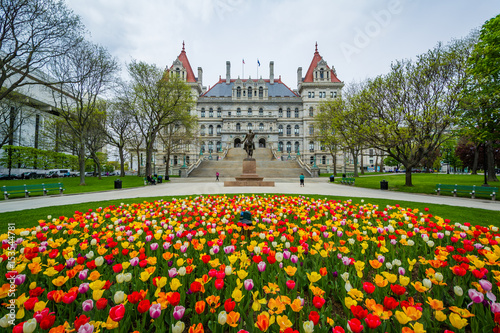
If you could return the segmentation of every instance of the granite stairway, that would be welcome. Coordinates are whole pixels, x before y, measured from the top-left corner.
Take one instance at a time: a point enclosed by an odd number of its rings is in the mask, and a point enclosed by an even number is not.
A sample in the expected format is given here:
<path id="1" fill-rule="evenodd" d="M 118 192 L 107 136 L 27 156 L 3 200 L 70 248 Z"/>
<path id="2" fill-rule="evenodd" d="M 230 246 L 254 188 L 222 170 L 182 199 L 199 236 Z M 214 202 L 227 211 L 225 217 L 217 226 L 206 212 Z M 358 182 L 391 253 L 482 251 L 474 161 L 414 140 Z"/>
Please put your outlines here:
<path id="1" fill-rule="evenodd" d="M 271 149 L 267 148 L 257 148 L 252 155 L 256 159 L 257 173 L 258 175 L 265 178 L 298 178 L 302 172 L 305 177 L 310 177 L 308 173 L 300 167 L 300 165 L 295 160 L 286 161 L 276 160 L 273 155 Z M 216 172 L 219 172 L 221 178 L 233 178 L 242 174 L 242 163 L 244 158 L 246 158 L 246 152 L 241 148 L 230 148 L 224 160 L 205 160 L 200 164 L 198 168 L 194 170 L 190 173 L 189 177 L 215 177 Z"/>

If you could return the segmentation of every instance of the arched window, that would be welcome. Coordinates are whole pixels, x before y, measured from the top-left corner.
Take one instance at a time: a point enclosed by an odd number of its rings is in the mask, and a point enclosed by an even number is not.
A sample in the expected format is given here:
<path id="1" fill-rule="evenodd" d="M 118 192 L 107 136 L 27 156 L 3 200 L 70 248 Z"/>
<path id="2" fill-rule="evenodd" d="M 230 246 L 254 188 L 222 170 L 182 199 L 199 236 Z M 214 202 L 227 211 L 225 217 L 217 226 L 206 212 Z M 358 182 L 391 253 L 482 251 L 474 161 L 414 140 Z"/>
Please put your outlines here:
<path id="1" fill-rule="evenodd" d="M 247 125 L 247 129 L 250 130 L 252 130 L 253 126 L 252 123 L 248 123 Z"/>
<path id="2" fill-rule="evenodd" d="M 203 152 L 205 152 L 205 143 L 202 141 L 200 145 L 202 153 Z"/>
<path id="3" fill-rule="evenodd" d="M 314 163 L 314 156 L 311 156 L 310 159 L 310 164 L 313 165 Z"/>
<path id="4" fill-rule="evenodd" d="M 283 135 L 283 125 L 279 125 L 278 127 L 278 131 L 280 136 Z"/>
<path id="5" fill-rule="evenodd" d="M 248 114 L 248 116 L 252 116 L 252 109 L 250 108 L 248 108 L 248 112 L 247 110 Z"/>
<path id="6" fill-rule="evenodd" d="M 200 132 L 200 133 L 203 137 L 205 134 L 205 125 L 201 125 Z"/>
<path id="7" fill-rule="evenodd" d="M 310 107 L 309 110 L 309 116 L 312 117 L 314 116 L 314 112 L 313 107 Z"/>
<path id="8" fill-rule="evenodd" d="M 190 157 L 188 156 L 186 156 L 186 164 L 188 164 L 189 166 L 190 162 Z"/>
<path id="9" fill-rule="evenodd" d="M 314 127 L 315 126 L 311 125 L 309 127 L 309 135 L 314 135 Z"/>
<path id="10" fill-rule="evenodd" d="M 289 140 L 286 144 L 287 153 L 291 153 L 292 146 L 290 141 Z"/>
<path id="11" fill-rule="evenodd" d="M 201 117 L 204 118 L 205 116 L 205 108 L 202 108 L 201 111 Z"/>
<path id="12" fill-rule="evenodd" d="M 241 109 L 239 108 L 237 108 L 236 114 L 237 116 L 241 116 Z"/>
<path id="13" fill-rule="evenodd" d="M 259 98 L 263 98 L 263 87 L 259 87 Z"/>
<path id="14" fill-rule="evenodd" d="M 262 131 L 264 130 L 264 125 L 265 124 L 261 123 L 259 125 L 259 130 Z"/>
<path id="15" fill-rule="evenodd" d="M 299 136 L 299 125 L 295 125 L 294 130 L 295 136 Z"/>
<path id="16" fill-rule="evenodd" d="M 263 108 L 260 108 L 259 111 L 259 116 L 263 116 L 264 114 Z"/>
<path id="17" fill-rule="evenodd" d="M 213 125 L 209 125 L 208 130 L 208 135 L 213 135 Z"/>
<path id="18" fill-rule="evenodd" d="M 299 118 L 299 109 L 297 108 L 295 108 L 294 115 L 295 118 Z"/>
<path id="19" fill-rule="evenodd" d="M 309 143 L 309 149 L 312 153 L 314 150 L 314 143 L 315 142 L 311 141 Z"/>
<path id="20" fill-rule="evenodd" d="M 322 157 L 322 164 L 326 164 L 326 157 L 324 154 Z"/>
<path id="21" fill-rule="evenodd" d="M 322 67 L 320 70 L 320 78 L 323 79 L 324 77 L 324 70 Z"/>
<path id="22" fill-rule="evenodd" d="M 173 158 L 173 165 L 177 165 L 178 163 L 178 159 L 177 155 L 174 155 Z"/>
<path id="23" fill-rule="evenodd" d="M 252 88 L 250 87 L 248 87 L 248 98 L 252 98 Z"/>
<path id="24" fill-rule="evenodd" d="M 241 87 L 238 86 L 236 90 L 236 96 L 237 98 L 241 98 Z"/>
<path id="25" fill-rule="evenodd" d="M 236 123 L 236 131 L 240 131 L 241 130 L 241 126 L 240 123 Z"/>
<path id="26" fill-rule="evenodd" d="M 209 111 L 209 117 L 212 118 L 213 116 L 213 108 L 210 108 Z"/>
<path id="27" fill-rule="evenodd" d="M 222 150 L 221 147 L 222 149 L 221 145 L 221 141 L 217 141 L 216 145 L 216 149 L 218 153 L 219 152 Z"/>
<path id="28" fill-rule="evenodd" d="M 291 125 L 287 125 L 286 130 L 286 135 L 289 136 L 291 135 Z"/>
<path id="29" fill-rule="evenodd" d="M 297 140 L 294 144 L 295 148 L 295 153 L 299 153 L 299 150 L 300 144 Z"/>
<path id="30" fill-rule="evenodd" d="M 221 129 L 222 129 L 221 125 L 217 125 L 216 131 L 217 135 L 221 135 Z"/>
<path id="31" fill-rule="evenodd" d="M 222 109 L 219 107 L 217 110 L 217 117 L 220 118 L 221 118 L 222 114 Z"/>
<path id="32" fill-rule="evenodd" d="M 213 152 L 213 141 L 209 141 L 208 144 L 208 150 L 210 153 Z"/>
<path id="33" fill-rule="evenodd" d="M 178 68 L 176 68 L 175 71 L 178 77 L 180 76 L 180 69 Z"/>
<path id="34" fill-rule="evenodd" d="M 278 150 L 281 152 L 283 152 L 283 142 L 281 141 L 279 141 L 278 146 Z"/>
<path id="35" fill-rule="evenodd" d="M 287 108 L 286 114 L 287 118 L 291 118 L 291 112 L 290 108 Z"/>
<path id="36" fill-rule="evenodd" d="M 282 116 L 283 118 L 283 112 L 282 108 L 279 108 L 278 116 L 281 118 Z"/>

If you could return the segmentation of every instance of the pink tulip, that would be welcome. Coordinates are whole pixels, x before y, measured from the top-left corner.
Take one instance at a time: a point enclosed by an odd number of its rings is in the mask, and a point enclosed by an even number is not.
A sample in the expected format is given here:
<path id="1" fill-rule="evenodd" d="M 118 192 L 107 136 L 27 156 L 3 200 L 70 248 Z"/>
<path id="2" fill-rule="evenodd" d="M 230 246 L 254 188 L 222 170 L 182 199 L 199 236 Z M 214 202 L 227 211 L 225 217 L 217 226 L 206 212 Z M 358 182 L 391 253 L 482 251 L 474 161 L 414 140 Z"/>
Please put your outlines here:
<path id="1" fill-rule="evenodd" d="M 157 250 L 159 246 L 158 243 L 152 243 L 150 246 L 151 250 L 155 251 L 156 250 Z"/>
<path id="2" fill-rule="evenodd" d="M 20 274 L 16 276 L 14 282 L 15 285 L 20 285 L 24 283 L 26 279 L 26 275 L 24 274 Z"/>
<path id="3" fill-rule="evenodd" d="M 247 291 L 249 291 L 253 289 L 254 285 L 254 283 L 252 279 L 248 279 L 244 281 L 244 286 Z"/>
<path id="4" fill-rule="evenodd" d="M 161 304 L 154 304 L 150 307 L 149 311 L 151 318 L 154 319 L 158 318 L 161 314 Z"/>
<path id="5" fill-rule="evenodd" d="M 469 289 L 468 292 L 468 294 L 471 299 L 474 303 L 482 303 L 484 299 L 484 295 L 475 289 Z"/>
<path id="6" fill-rule="evenodd" d="M 83 311 L 87 312 L 92 310 L 94 306 L 93 300 L 91 299 L 87 299 L 89 300 L 85 300 L 82 304 Z"/>
<path id="7" fill-rule="evenodd" d="M 78 288 L 80 294 L 85 294 L 89 289 L 89 284 L 87 283 L 82 283 L 81 285 L 80 283 L 79 290 Z"/>
<path id="8" fill-rule="evenodd" d="M 48 316 L 49 314 L 49 308 L 44 308 L 44 309 L 40 311 L 36 311 L 33 317 L 38 322 L 36 323 L 40 323 L 44 317 Z"/>
<path id="9" fill-rule="evenodd" d="M 131 266 L 137 266 L 139 263 L 139 258 L 137 257 L 135 257 L 129 260 Z"/>
<path id="10" fill-rule="evenodd" d="M 89 323 L 85 323 L 84 325 L 80 326 L 77 333 L 93 333 L 94 331 L 94 326 Z"/>
<path id="11" fill-rule="evenodd" d="M 88 269 L 83 269 L 85 270 L 80 271 L 78 276 L 81 281 L 82 279 L 82 281 L 87 279 L 88 271 Z"/>
<path id="12" fill-rule="evenodd" d="M 185 308 L 182 306 L 176 306 L 174 309 L 173 315 L 174 319 L 179 320 L 183 317 L 185 312 Z"/>
<path id="13" fill-rule="evenodd" d="M 487 280 L 482 279 L 478 281 L 481 286 L 481 288 L 485 290 L 487 292 L 492 290 L 492 284 L 491 282 Z"/>
<path id="14" fill-rule="evenodd" d="M 260 272 L 264 272 L 266 268 L 266 263 L 264 261 L 260 261 L 262 262 L 259 262 L 257 266 L 258 266 L 259 273 Z"/>
<path id="15" fill-rule="evenodd" d="M 492 302 L 491 307 L 491 311 L 492 313 L 496 313 L 500 312 L 500 303 L 498 303 Z"/>
<path id="16" fill-rule="evenodd" d="M 177 270 L 174 266 L 174 268 L 171 268 L 168 272 L 170 278 L 173 278 L 177 276 L 178 274 Z"/>

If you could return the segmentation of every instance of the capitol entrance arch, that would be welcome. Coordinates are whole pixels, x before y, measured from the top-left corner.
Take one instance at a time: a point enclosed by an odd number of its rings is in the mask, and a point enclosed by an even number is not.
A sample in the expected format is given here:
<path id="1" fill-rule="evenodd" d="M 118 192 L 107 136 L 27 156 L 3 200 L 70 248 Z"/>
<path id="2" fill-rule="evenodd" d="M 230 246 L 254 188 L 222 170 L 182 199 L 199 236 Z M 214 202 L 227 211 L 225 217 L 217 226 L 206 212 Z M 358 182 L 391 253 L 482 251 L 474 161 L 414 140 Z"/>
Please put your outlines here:
<path id="1" fill-rule="evenodd" d="M 241 147 L 241 140 L 240 138 L 236 138 L 234 141 L 234 148 L 238 148 Z"/>
<path id="2" fill-rule="evenodd" d="M 266 146 L 266 140 L 264 138 L 260 138 L 262 139 L 259 139 L 258 143 L 258 147 L 261 148 L 265 148 Z"/>

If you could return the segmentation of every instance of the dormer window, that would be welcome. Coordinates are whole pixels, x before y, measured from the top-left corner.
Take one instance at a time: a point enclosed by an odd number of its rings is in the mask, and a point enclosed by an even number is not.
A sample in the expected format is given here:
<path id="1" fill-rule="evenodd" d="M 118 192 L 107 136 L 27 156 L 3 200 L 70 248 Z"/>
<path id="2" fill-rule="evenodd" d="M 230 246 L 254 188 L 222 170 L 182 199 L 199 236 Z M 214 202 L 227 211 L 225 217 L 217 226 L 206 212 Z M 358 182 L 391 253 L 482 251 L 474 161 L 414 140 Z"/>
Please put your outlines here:
<path id="1" fill-rule="evenodd" d="M 239 108 L 237 108 L 237 113 L 236 114 L 237 116 L 241 116 L 241 109 Z"/>
<path id="2" fill-rule="evenodd" d="M 250 87 L 248 87 L 248 98 L 252 98 L 252 88 Z"/>
<path id="3" fill-rule="evenodd" d="M 236 96 L 237 98 L 241 98 L 241 87 L 238 86 L 236 90 Z"/>
<path id="4" fill-rule="evenodd" d="M 324 77 L 324 70 L 322 67 L 320 70 L 320 78 L 323 79 Z"/>
<path id="5" fill-rule="evenodd" d="M 263 98 L 263 87 L 259 87 L 259 98 Z"/>

